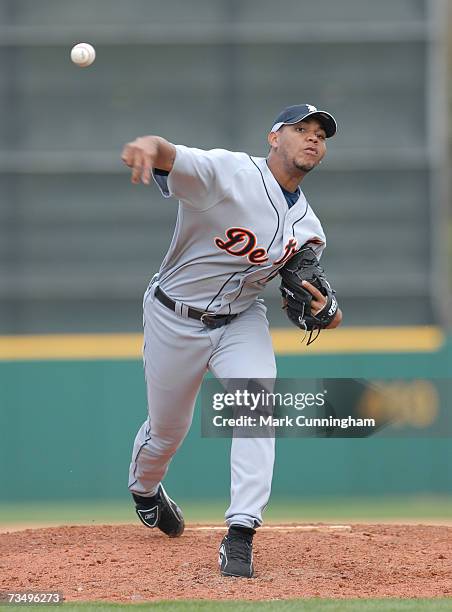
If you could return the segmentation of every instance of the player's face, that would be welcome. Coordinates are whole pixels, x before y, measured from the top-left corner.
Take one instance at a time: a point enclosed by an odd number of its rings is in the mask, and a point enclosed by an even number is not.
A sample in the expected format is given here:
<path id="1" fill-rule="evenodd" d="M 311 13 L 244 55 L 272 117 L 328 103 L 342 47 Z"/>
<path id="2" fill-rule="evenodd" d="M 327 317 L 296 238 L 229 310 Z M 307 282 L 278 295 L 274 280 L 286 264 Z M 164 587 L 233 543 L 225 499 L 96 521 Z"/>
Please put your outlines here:
<path id="1" fill-rule="evenodd" d="M 308 172 L 317 166 L 326 154 L 326 133 L 320 122 L 313 117 L 295 124 L 282 126 L 275 134 L 276 137 L 271 144 L 275 153 L 281 157 L 286 167 Z"/>

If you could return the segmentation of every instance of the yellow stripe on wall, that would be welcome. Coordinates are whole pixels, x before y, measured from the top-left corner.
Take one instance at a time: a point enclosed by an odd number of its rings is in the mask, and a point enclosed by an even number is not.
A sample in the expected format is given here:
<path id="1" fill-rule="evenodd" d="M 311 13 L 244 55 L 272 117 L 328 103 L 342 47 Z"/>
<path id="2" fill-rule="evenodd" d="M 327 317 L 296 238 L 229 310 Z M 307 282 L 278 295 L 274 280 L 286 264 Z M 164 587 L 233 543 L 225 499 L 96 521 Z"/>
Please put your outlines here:
<path id="1" fill-rule="evenodd" d="M 357 327 L 323 331 L 315 342 L 308 347 L 302 343 L 303 333 L 288 329 L 276 329 L 272 335 L 275 352 L 279 354 L 288 354 L 313 353 L 318 354 L 333 353 L 373 353 L 416 352 L 435 352 L 443 346 L 445 340 L 443 331 L 439 327 L 429 326 L 415 326 L 411 327 Z"/>
<path id="2" fill-rule="evenodd" d="M 273 346 L 277 354 L 305 354 L 378 353 L 409 352 L 434 352 L 440 349 L 444 343 L 444 334 L 440 328 L 432 326 L 414 327 L 357 327 L 323 331 L 317 341 L 308 347 L 302 341 L 303 333 L 295 329 L 277 328 L 272 330 Z M 141 358 L 142 344 L 142 334 L 75 334 L 73 335 L 54 335 L 0 336 L 0 360 L 6 361 L 25 360 L 52 360 L 129 359 Z"/>
<path id="3" fill-rule="evenodd" d="M 19 336 L 0 336 L 0 360 L 6 360 L 87 359 L 125 359 L 141 357 L 142 343 L 142 334 L 72 334 L 70 335 L 41 335 Z"/>

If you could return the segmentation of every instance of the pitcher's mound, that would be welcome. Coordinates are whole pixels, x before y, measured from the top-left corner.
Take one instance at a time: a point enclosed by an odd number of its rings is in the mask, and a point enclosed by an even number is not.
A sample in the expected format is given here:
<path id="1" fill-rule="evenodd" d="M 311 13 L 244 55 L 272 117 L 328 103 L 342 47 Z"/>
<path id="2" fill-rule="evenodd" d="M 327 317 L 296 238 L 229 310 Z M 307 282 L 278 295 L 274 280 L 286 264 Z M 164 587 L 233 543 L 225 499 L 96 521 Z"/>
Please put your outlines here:
<path id="1" fill-rule="evenodd" d="M 415 525 L 279 525 L 259 529 L 254 540 L 255 579 L 221 578 L 217 567 L 218 548 L 225 528 L 190 525 L 180 539 L 170 539 L 157 530 L 149 530 L 139 525 L 67 526 L 56 528 L 31 529 L 0 534 L 0 591 L 61 591 L 67 600 L 107 600 L 124 602 L 169 599 L 235 599 L 258 600 L 306 597 L 337 598 L 404 597 L 421 597 L 452 596 L 452 527 Z"/>

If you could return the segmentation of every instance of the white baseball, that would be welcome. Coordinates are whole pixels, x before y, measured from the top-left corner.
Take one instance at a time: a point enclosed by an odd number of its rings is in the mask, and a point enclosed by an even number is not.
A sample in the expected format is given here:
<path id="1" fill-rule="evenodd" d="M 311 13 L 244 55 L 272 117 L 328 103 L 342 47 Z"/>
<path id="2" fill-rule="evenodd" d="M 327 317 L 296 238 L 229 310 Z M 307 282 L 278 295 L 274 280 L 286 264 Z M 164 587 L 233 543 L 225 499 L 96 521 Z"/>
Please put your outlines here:
<path id="1" fill-rule="evenodd" d="M 71 61 L 80 67 L 86 67 L 90 65 L 94 62 L 96 55 L 95 50 L 93 46 L 87 43 L 79 43 L 74 46 L 71 51 Z"/>

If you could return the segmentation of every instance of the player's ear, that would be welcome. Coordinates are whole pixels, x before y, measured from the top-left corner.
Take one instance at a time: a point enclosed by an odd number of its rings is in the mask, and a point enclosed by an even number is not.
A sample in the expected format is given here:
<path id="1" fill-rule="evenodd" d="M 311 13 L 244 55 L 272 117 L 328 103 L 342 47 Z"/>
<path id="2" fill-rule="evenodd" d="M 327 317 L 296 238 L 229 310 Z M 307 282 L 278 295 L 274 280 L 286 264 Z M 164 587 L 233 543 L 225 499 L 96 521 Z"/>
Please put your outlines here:
<path id="1" fill-rule="evenodd" d="M 269 144 L 272 149 L 277 147 L 278 141 L 278 132 L 269 132 L 267 139 Z"/>

